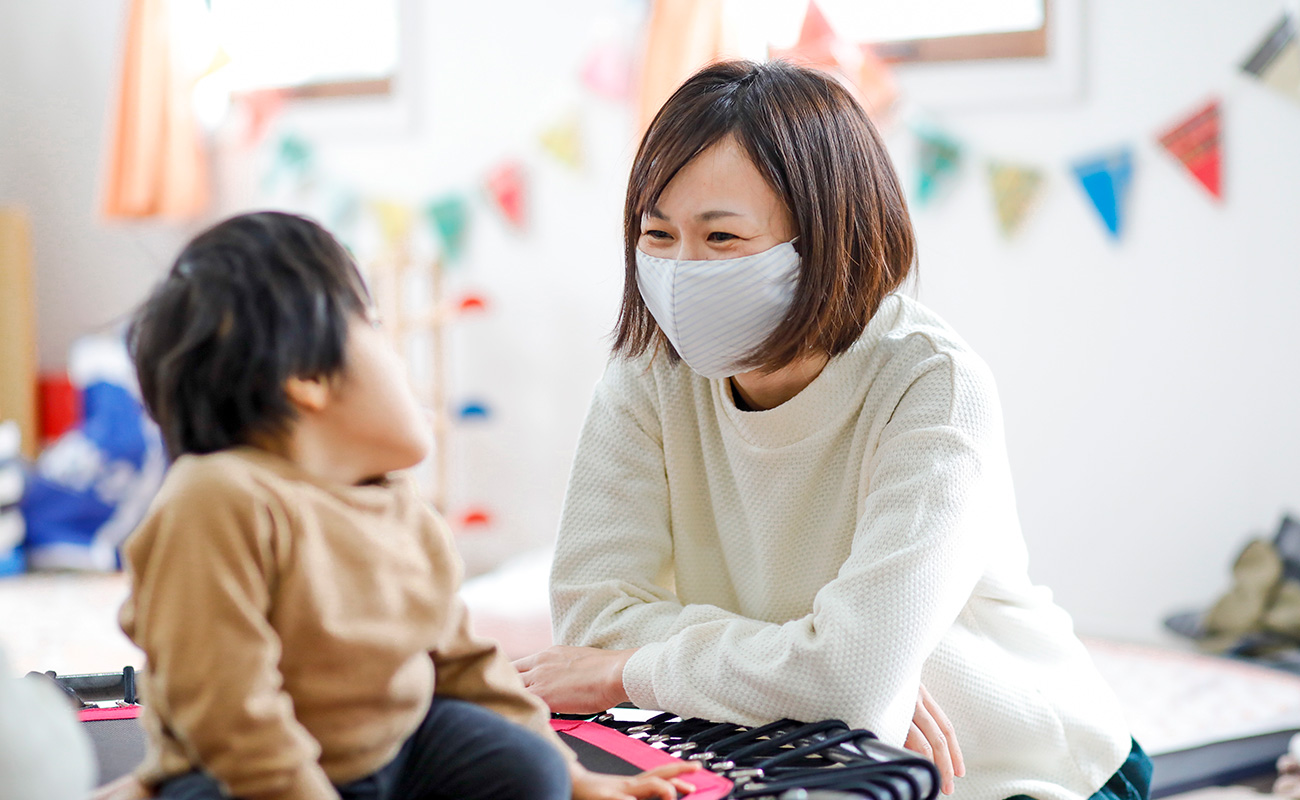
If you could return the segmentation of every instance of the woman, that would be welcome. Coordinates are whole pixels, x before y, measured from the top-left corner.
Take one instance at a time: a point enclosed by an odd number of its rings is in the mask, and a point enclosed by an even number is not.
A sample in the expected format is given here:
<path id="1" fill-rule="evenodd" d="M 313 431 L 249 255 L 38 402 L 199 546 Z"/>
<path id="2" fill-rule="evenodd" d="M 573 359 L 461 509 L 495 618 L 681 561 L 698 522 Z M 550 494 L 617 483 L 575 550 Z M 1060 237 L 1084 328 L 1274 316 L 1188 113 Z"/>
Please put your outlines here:
<path id="1" fill-rule="evenodd" d="M 683 84 L 651 123 L 634 162 L 625 206 L 626 284 L 612 360 L 593 398 L 573 467 L 552 574 L 553 621 L 559 646 L 517 663 L 527 684 L 557 711 L 591 712 L 625 701 L 681 714 L 751 724 L 782 718 L 838 718 L 898 745 L 906 740 L 923 682 L 962 737 L 966 775 L 959 787 L 962 797 L 999 800 L 1023 794 L 1041 800 L 1077 800 L 1094 795 L 1145 798 L 1150 763 L 1129 736 L 1121 710 L 1048 592 L 1029 582 L 994 383 L 986 366 L 940 318 L 895 291 L 909 274 L 915 245 L 903 195 L 882 143 L 860 106 L 834 79 L 786 63 L 710 65 Z"/>

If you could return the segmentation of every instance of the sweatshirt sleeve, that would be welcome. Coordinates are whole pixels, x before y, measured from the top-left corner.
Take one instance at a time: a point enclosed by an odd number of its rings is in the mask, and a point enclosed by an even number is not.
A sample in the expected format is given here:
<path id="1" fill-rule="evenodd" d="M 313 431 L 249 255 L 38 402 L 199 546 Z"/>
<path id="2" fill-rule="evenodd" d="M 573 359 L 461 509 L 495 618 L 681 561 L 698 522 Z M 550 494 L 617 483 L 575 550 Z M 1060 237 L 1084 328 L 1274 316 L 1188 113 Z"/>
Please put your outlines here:
<path id="1" fill-rule="evenodd" d="M 741 618 L 714 605 L 681 603 L 673 587 L 673 550 L 662 429 L 644 361 L 614 360 L 596 389 L 580 436 L 562 514 L 550 580 L 553 633 L 557 644 L 615 649 L 632 648 L 664 640 L 692 625 Z"/>
<path id="2" fill-rule="evenodd" d="M 871 729 L 887 742 L 902 744 L 912 715 L 923 663 L 961 611 L 983 569 L 984 532 L 1005 524 L 1006 493 L 1009 489 L 995 389 L 982 364 L 954 365 L 952 356 L 936 353 L 916 366 L 878 444 L 862 468 L 863 491 L 850 554 L 835 577 L 816 594 L 811 614 L 779 625 L 729 615 L 664 628 L 669 634 L 641 647 L 624 668 L 624 685 L 632 701 L 643 707 L 668 709 L 680 714 L 752 724 L 784 717 L 808 720 L 839 718 Z M 642 530 L 667 523 L 653 516 L 640 518 L 629 515 L 611 531 Z"/>
<path id="3" fill-rule="evenodd" d="M 232 795 L 255 800 L 336 800 L 338 795 L 319 764 L 320 746 L 297 720 L 279 671 L 280 639 L 268 620 L 275 577 L 273 529 L 283 518 L 274 506 L 242 486 L 233 486 L 208 465 L 177 463 L 170 477 L 172 484 L 128 542 L 125 552 L 133 590 L 122 612 L 123 630 L 145 651 L 148 667 L 145 686 L 149 706 L 191 760 L 217 778 Z"/>

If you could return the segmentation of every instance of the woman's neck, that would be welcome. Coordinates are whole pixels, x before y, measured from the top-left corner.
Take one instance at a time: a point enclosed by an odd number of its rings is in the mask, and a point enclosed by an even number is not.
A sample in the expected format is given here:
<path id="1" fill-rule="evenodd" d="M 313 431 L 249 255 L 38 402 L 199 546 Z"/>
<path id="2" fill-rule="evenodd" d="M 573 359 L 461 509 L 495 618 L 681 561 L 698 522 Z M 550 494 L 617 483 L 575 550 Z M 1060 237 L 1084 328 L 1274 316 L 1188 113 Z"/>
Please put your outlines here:
<path id="1" fill-rule="evenodd" d="M 817 378 L 828 362 L 828 358 L 824 353 L 798 360 L 774 372 L 765 373 L 757 371 L 739 374 L 731 378 L 733 390 L 749 409 L 758 411 L 772 409 L 788 401 L 798 394 Z"/>

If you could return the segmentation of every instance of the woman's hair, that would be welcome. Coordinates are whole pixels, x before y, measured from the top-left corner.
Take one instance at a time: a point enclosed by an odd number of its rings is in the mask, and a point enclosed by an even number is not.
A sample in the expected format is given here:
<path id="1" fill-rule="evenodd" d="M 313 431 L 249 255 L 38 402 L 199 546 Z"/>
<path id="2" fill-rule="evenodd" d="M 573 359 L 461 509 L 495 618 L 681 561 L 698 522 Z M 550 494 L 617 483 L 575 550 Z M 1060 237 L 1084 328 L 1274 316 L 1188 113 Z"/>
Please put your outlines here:
<path id="1" fill-rule="evenodd" d="M 159 425 L 171 459 L 187 453 L 207 453 L 249 443 L 252 437 L 282 435 L 296 414 L 284 390 L 288 378 L 328 378 L 342 372 L 350 317 L 364 315 L 370 299 L 352 256 L 326 230 L 308 219 L 284 213 L 262 212 L 231 217 L 200 234 L 183 249 L 168 274 L 133 316 L 127 338 L 147 410 Z"/>
<path id="2" fill-rule="evenodd" d="M 880 137 L 861 106 L 834 77 L 785 62 L 728 61 L 707 66 L 686 81 L 659 110 L 643 138 L 630 174 L 625 207 L 625 285 L 613 348 L 616 355 L 637 356 L 653 346 L 665 348 L 674 362 L 679 357 L 658 327 L 639 293 L 635 253 L 644 214 L 655 206 L 668 183 L 697 155 L 726 137 L 733 136 L 791 213 L 802 263 L 792 306 L 773 334 L 753 352 L 750 362 L 772 372 L 812 351 L 833 356 L 843 353 L 858 337 L 885 297 L 905 280 L 914 262 L 915 241 L 904 195 Z"/>

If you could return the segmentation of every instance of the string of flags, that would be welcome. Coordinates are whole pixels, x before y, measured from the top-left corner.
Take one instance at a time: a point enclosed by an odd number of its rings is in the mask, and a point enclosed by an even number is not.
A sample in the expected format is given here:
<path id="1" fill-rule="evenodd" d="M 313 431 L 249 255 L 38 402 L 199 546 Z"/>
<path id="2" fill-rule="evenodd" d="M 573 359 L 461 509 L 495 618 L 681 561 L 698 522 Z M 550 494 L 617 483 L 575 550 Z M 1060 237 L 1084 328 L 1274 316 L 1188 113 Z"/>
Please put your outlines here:
<path id="1" fill-rule="evenodd" d="M 1155 135 L 1154 141 L 1183 167 L 1189 177 L 1217 202 L 1223 202 L 1222 116 L 1223 101 L 1214 96 Z M 1135 149 L 1129 144 L 1075 158 L 1068 170 L 1088 199 L 1105 231 L 1117 241 L 1125 232 L 1126 211 L 1137 168 Z M 1006 238 L 1014 237 L 1037 205 L 1045 186 L 1045 170 L 1039 167 L 987 159 L 986 174 L 1000 232 Z M 1284 97 L 1300 105 L 1300 45 L 1295 18 L 1288 13 L 1268 32 L 1241 70 Z M 944 195 L 957 176 L 966 153 L 963 144 L 952 134 L 928 123 L 912 129 L 917 142 L 915 203 L 925 207 Z"/>
<path id="2" fill-rule="evenodd" d="M 310 141 L 289 131 L 270 144 L 269 165 L 261 179 L 264 194 L 286 193 L 310 208 L 340 239 L 365 255 L 403 253 L 418 225 L 438 252 L 440 265 L 449 270 L 464 270 L 472 264 L 472 230 L 484 216 L 515 235 L 528 236 L 533 174 L 531 158 L 512 153 L 484 166 L 465 186 L 443 186 L 427 200 L 410 202 L 364 196 L 356 188 L 331 176 L 321 165 Z M 587 92 L 603 101 L 625 103 L 631 100 L 634 64 L 629 37 L 614 37 L 597 43 L 582 63 L 577 78 Z M 539 155 L 576 175 L 584 170 L 583 118 L 576 107 L 558 112 L 534 139 Z M 491 397 L 476 393 L 446 402 L 445 423 L 449 428 L 491 426 L 499 417 Z M 447 516 L 459 534 L 492 533 L 499 516 L 488 506 L 463 498 L 452 501 Z M 439 308 L 431 310 L 438 319 L 452 323 L 469 315 L 491 314 L 495 303 L 481 291 L 463 290 L 443 299 Z M 282 103 L 277 93 L 254 93 L 243 98 L 249 144 L 261 139 Z M 372 241 L 362 247 L 367 231 Z"/>

